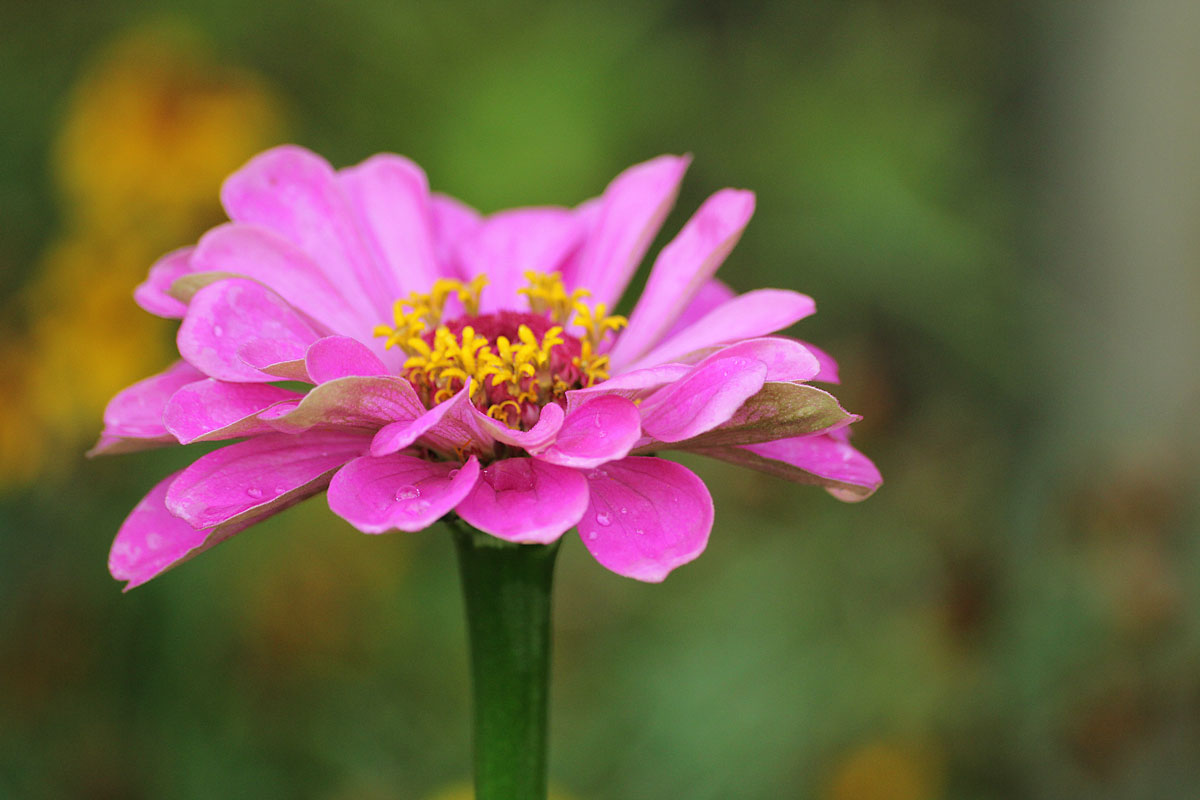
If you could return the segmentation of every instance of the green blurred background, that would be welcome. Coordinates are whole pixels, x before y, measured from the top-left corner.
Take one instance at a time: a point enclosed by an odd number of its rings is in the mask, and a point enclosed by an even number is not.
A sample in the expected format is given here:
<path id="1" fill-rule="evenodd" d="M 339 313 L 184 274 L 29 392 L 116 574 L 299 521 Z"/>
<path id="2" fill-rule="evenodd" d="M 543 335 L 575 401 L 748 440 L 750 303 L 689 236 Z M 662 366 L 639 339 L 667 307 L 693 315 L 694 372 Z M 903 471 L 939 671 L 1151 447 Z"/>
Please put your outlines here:
<path id="1" fill-rule="evenodd" d="M 123 517 L 157 478 L 195 455 L 166 451 L 85 462 L 108 396 L 170 361 L 171 326 L 136 310 L 129 293 L 155 257 L 219 222 L 218 182 L 259 148 L 294 140 L 344 166 L 386 149 L 416 158 L 436 187 L 483 208 L 582 201 L 627 165 L 667 151 L 696 154 L 667 235 L 711 192 L 730 184 L 758 191 L 758 213 L 721 275 L 740 291 L 768 284 L 812 293 L 822 311 L 799 330 L 841 360 L 844 405 L 864 415 L 855 441 L 878 462 L 888 483 L 862 505 L 711 462 L 690 463 L 715 491 L 718 521 L 707 554 L 657 587 L 621 579 L 594 564 L 572 534 L 563 549 L 557 586 L 552 775 L 562 797 L 574 800 L 1152 798 L 1200 797 L 1200 551 L 1196 421 L 1200 392 L 1200 6 L 1186 0 L 1080 3 L 828 0 L 509 2 L 0 0 L 0 798 L 464 798 L 469 766 L 464 626 L 447 532 L 364 538 L 313 500 L 126 596 L 105 572 L 107 549 Z"/>

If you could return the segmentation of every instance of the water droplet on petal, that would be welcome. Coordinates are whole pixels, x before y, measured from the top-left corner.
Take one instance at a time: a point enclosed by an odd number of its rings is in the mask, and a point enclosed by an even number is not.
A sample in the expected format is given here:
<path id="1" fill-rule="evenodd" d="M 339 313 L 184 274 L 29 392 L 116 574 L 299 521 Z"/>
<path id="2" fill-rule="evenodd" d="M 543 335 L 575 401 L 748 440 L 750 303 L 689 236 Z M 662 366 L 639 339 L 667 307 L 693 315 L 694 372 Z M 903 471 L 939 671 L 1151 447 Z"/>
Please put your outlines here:
<path id="1" fill-rule="evenodd" d="M 460 469 L 455 468 L 449 471 L 447 477 L 452 480 L 460 473 Z"/>
<path id="2" fill-rule="evenodd" d="M 405 485 L 396 490 L 395 497 L 396 501 L 411 500 L 420 497 L 420 490 L 418 487 L 411 485 Z"/>
<path id="3" fill-rule="evenodd" d="M 621 507 L 620 509 L 620 513 L 622 514 L 626 514 L 629 512 L 628 511 L 627 507 Z"/>
<path id="4" fill-rule="evenodd" d="M 279 495 L 284 493 L 288 491 L 288 487 L 284 485 L 278 485 L 280 486 L 275 486 L 273 490 L 274 494 Z"/>
<path id="5" fill-rule="evenodd" d="M 598 538 L 598 531 L 593 530 L 588 533 L 588 540 L 594 540 Z"/>
<path id="6" fill-rule="evenodd" d="M 598 525 L 605 526 L 611 525 L 612 520 L 611 513 L 606 511 L 601 511 L 596 514 L 595 520 Z M 597 536 L 594 530 L 589 537 L 593 539 Z"/>
<path id="7" fill-rule="evenodd" d="M 218 325 L 214 325 L 213 332 L 214 336 L 219 337 L 223 335 L 224 331 L 222 326 Z"/>
<path id="8" fill-rule="evenodd" d="M 596 480 L 602 478 L 607 477 L 607 472 L 601 469 L 596 469 L 589 472 L 586 477 L 590 480 Z"/>
<path id="9" fill-rule="evenodd" d="M 246 494 L 250 497 L 256 499 L 262 498 L 264 493 L 262 489 L 257 487 L 251 487 L 246 489 Z"/>
<path id="10" fill-rule="evenodd" d="M 638 528 L 634 530 L 637 535 L 641 535 L 644 534 L 644 530 L 642 528 Z"/>
<path id="11" fill-rule="evenodd" d="M 600 428 L 602 427 L 602 421 L 601 417 L 598 413 L 594 418 L 594 423 L 595 427 Z"/>

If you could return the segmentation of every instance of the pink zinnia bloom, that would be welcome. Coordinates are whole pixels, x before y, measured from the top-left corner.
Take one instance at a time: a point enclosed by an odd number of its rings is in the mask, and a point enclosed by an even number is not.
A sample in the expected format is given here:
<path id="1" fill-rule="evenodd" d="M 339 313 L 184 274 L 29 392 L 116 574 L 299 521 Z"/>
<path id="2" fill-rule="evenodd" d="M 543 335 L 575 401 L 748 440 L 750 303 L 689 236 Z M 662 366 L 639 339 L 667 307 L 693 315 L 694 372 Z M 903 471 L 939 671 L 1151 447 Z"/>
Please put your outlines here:
<path id="1" fill-rule="evenodd" d="M 836 365 L 813 346 L 773 334 L 814 312 L 813 300 L 794 291 L 760 290 L 738 296 L 712 277 L 745 228 L 755 206 L 753 193 L 726 188 L 710 197 L 657 257 L 644 292 L 627 320 L 610 315 L 672 205 L 689 158 L 665 155 L 623 171 L 599 197 L 574 208 L 521 208 L 483 216 L 454 199 L 430 193 L 423 170 L 401 156 L 380 155 L 340 172 L 306 149 L 287 145 L 261 154 L 227 180 L 220 196 L 231 221 L 156 263 L 134 297 L 146 311 L 180 320 L 177 364 L 120 392 L 109 404 L 96 454 L 216 440 L 242 440 L 212 452 L 156 485 L 123 523 L 108 564 L 114 577 L 137 586 L 271 515 L 326 489 L 330 508 L 363 533 L 421 530 L 452 511 L 477 529 L 513 543 L 550 543 L 576 525 L 585 546 L 602 565 L 622 575 L 655 582 L 704 551 L 713 520 L 712 500 L 703 482 L 686 467 L 651 455 L 668 450 L 692 451 L 826 488 L 844 501 L 865 498 L 882 482 L 875 466 L 848 443 L 849 414 L 811 381 L 836 382 Z"/>

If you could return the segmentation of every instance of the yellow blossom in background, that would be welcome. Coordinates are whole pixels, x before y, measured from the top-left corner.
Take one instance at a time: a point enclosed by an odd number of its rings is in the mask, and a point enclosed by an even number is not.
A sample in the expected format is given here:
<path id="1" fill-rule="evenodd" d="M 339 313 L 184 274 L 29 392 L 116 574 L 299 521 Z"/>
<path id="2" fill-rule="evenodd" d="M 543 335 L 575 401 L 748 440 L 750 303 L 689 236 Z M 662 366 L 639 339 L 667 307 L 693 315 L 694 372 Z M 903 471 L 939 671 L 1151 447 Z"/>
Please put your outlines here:
<path id="1" fill-rule="evenodd" d="M 218 217 L 217 189 L 224 178 L 252 155 L 277 141 L 282 129 L 279 103 L 256 76 L 218 62 L 185 29 L 153 27 L 134 30 L 113 43 L 73 92 L 64 124 L 55 148 L 55 172 L 63 194 L 70 204 L 72 225 L 126 231 L 148 224 L 149 232 L 179 242 L 195 238 L 196 232 Z"/>
<path id="2" fill-rule="evenodd" d="M 64 227 L 56 240 L 48 245 L 34 276 L 18 298 L 26 323 L 6 332 L 0 399 L 0 486 L 28 481 L 47 465 L 68 463 L 99 430 L 102 408 L 118 389 L 166 366 L 172 358 L 168 344 L 172 324 L 137 311 L 131 294 L 157 256 L 195 239 L 222 216 L 217 197 L 221 181 L 258 151 L 278 142 L 281 130 L 280 103 L 257 76 L 221 64 L 183 28 L 156 26 L 129 31 L 107 47 L 72 90 L 51 166 L 62 194 Z"/>
<path id="3" fill-rule="evenodd" d="M 31 407 L 25 418 L 37 420 L 47 438 L 69 446 L 96 433 L 99 416 L 114 389 L 118 389 L 165 367 L 172 359 L 169 346 L 172 323 L 138 311 L 130 294 L 155 252 L 143 240 L 132 236 L 88 236 L 64 240 L 52 246 L 41 264 L 38 281 L 31 289 L 28 300 L 32 314 L 28 342 L 33 357 L 26 390 Z"/>
<path id="4" fill-rule="evenodd" d="M 821 793 L 822 800 L 935 800 L 943 796 L 944 778 L 940 759 L 926 748 L 905 744 L 886 742 L 872 742 L 851 751 L 835 764 L 832 775 Z"/>

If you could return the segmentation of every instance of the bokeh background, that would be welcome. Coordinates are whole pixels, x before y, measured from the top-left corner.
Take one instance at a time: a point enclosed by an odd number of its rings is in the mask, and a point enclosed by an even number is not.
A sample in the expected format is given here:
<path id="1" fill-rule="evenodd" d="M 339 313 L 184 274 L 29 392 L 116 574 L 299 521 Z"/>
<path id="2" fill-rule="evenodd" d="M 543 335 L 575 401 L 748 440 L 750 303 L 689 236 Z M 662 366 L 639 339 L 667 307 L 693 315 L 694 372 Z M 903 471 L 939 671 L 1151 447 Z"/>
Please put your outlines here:
<path id="1" fill-rule="evenodd" d="M 126 596 L 105 572 L 108 546 L 123 517 L 155 480 L 194 454 L 163 451 L 85 462 L 109 395 L 170 361 L 171 325 L 136 310 L 129 293 L 153 259 L 219 222 L 218 183 L 255 151 L 286 140 L 310 146 L 341 167 L 388 149 L 417 159 L 435 185 L 484 209 L 589 198 L 623 167 L 666 151 L 696 154 L 668 234 L 710 193 L 728 184 L 757 190 L 760 210 L 721 276 L 741 291 L 768 284 L 812 293 L 821 309 L 801 330 L 842 361 L 844 405 L 864 415 L 855 441 L 880 464 L 888 483 L 863 505 L 714 463 L 691 463 L 717 495 L 717 524 L 707 554 L 657 587 L 624 580 L 596 566 L 573 537 L 564 545 L 557 586 L 552 775 L 561 797 L 576 800 L 1131 798 L 1200 797 L 1200 435 L 1200 7 L 1188 0 L 946 3 L 935 0 L 475 1 L 0 0 L 0 798 L 468 798 L 466 637 L 447 532 L 364 538 L 313 500 Z"/>

